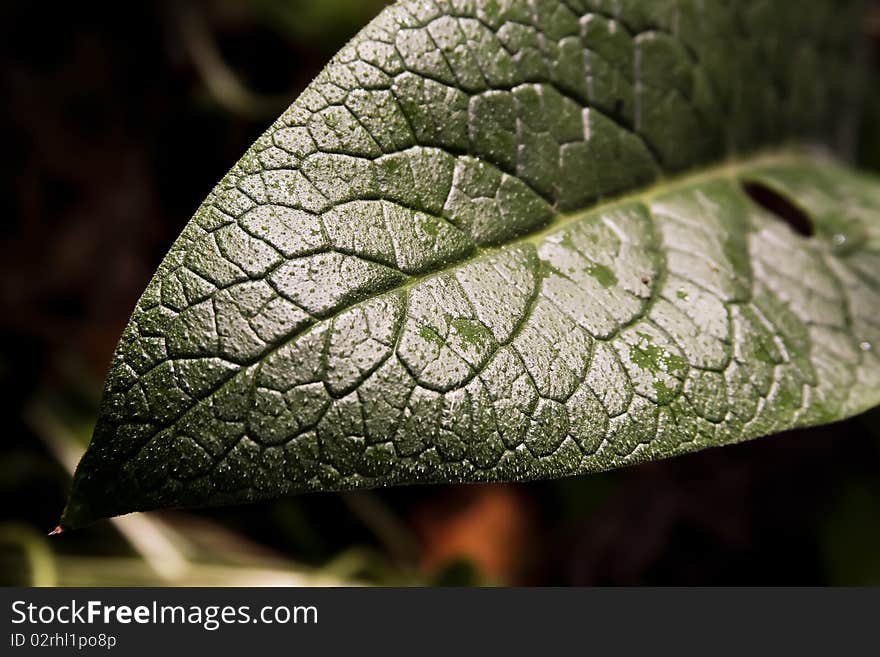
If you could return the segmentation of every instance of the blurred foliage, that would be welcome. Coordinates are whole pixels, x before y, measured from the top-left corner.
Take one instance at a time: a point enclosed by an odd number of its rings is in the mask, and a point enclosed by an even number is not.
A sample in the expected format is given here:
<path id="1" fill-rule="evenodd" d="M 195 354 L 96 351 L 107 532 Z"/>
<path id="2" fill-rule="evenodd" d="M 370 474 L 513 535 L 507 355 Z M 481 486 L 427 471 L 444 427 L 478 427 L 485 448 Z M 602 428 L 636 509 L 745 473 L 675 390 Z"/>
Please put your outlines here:
<path id="1" fill-rule="evenodd" d="M 863 120 L 858 145 L 858 157 L 861 164 L 866 167 L 880 172 L 880 2 L 875 2 L 867 22 L 869 39 L 872 45 L 869 51 L 869 56 L 872 61 L 872 75 L 866 86 L 866 105 L 863 115 Z"/>
<path id="2" fill-rule="evenodd" d="M 315 48 L 332 55 L 338 50 L 340 44 L 347 40 L 377 14 L 386 5 L 391 3 L 387 0 L 272 0 L 255 0 L 253 4 L 255 13 L 269 28 L 277 30 L 286 37 L 292 40 L 314 44 Z"/>
<path id="3" fill-rule="evenodd" d="M 64 502 L 72 466 L 89 435 L 109 358 L 131 308 L 167 247 L 209 189 L 266 126 L 275 104 L 289 102 L 333 53 L 385 3 L 375 0 L 209 0 L 169 3 L 58 6 L 49 20 L 41 4 L 0 4 L 0 84 L 7 168 L 0 256 L 0 392 L 8 420 L 0 450 L 0 584 L 439 584 L 880 584 L 880 411 L 836 425 L 594 476 L 517 485 L 410 487 L 347 495 L 311 494 L 241 507 L 134 515 L 48 539 Z M 862 161 L 880 170 L 880 80 L 878 76 L 859 145 Z M 181 22 L 181 3 L 196 26 L 196 49 L 185 40 L 194 33 Z M 192 55 L 208 52 L 207 67 Z"/>
<path id="4" fill-rule="evenodd" d="M 880 116 L 880 72 L 878 72 L 872 81 L 867 103 L 859 147 L 858 157 L 863 166 L 875 171 L 880 171 L 880 119 L 876 118 Z"/>
<path id="5" fill-rule="evenodd" d="M 54 556 L 44 537 L 33 528 L 23 523 L 8 522 L 0 525 L 0 572 L 5 575 L 3 584 L 43 586 L 57 586 L 57 568 Z"/>
<path id="6" fill-rule="evenodd" d="M 880 481 L 855 479 L 846 483 L 833 502 L 822 529 L 821 542 L 827 570 L 828 583 L 834 585 L 853 586 L 880 585 L 880 507 Z"/>

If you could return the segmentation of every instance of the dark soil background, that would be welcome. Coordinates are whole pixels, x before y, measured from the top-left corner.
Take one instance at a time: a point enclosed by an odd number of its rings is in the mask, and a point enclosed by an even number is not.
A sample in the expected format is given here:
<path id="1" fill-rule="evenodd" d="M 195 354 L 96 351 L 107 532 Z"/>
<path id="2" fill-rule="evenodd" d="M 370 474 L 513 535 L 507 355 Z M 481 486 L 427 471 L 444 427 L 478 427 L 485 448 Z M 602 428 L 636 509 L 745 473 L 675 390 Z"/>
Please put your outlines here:
<path id="1" fill-rule="evenodd" d="M 151 570 L 136 528 L 106 522 L 49 540 L 43 535 L 56 524 L 70 482 L 63 456 L 83 447 L 111 354 L 133 306 L 171 242 L 218 179 L 319 70 L 323 63 L 383 5 L 379 0 L 216 0 L 190 3 L 3 3 L 0 7 L 0 142 L 4 150 L 0 265 L 0 391 L 6 424 L 0 443 L 0 583 L 251 583 L 268 563 L 279 572 L 378 583 L 499 583 L 564 585 L 693 584 L 880 584 L 880 412 L 849 421 L 591 477 L 518 485 L 412 487 L 349 495 L 315 494 L 260 504 L 200 512 L 148 514 L 149 521 L 188 544 L 180 550 L 190 565 L 172 574 Z M 880 171 L 880 104 L 876 93 L 869 105 L 860 158 Z M 880 52 L 880 13 L 865 21 Z"/>

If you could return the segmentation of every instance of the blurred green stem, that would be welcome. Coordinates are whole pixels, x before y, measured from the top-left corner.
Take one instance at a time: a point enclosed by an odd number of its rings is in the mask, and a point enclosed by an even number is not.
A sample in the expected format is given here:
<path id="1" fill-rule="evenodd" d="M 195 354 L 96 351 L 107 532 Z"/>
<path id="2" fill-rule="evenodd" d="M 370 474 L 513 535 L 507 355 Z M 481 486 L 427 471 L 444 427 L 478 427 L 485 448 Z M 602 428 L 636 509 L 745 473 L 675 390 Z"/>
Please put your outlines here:
<path id="1" fill-rule="evenodd" d="M 38 587 L 54 587 L 57 582 L 57 572 L 53 555 L 46 543 L 45 538 L 39 535 L 30 527 L 17 523 L 2 523 L 0 527 L 0 544 L 7 544 L 20 547 L 28 561 L 30 568 L 30 585 Z"/>
<path id="2" fill-rule="evenodd" d="M 213 35 L 203 15 L 193 2 L 187 1 L 172 1 L 167 3 L 170 14 L 181 37 L 182 44 L 213 99 L 223 108 L 233 114 L 249 119 L 260 119 L 275 118 L 291 102 L 291 98 L 285 95 L 272 96 L 259 94 L 245 86 L 224 59 Z"/>
<path id="3" fill-rule="evenodd" d="M 407 527 L 376 494 L 368 490 L 340 492 L 340 497 L 349 510 L 371 531 L 395 559 L 401 564 L 411 565 L 416 561 L 419 551 L 417 542 Z"/>

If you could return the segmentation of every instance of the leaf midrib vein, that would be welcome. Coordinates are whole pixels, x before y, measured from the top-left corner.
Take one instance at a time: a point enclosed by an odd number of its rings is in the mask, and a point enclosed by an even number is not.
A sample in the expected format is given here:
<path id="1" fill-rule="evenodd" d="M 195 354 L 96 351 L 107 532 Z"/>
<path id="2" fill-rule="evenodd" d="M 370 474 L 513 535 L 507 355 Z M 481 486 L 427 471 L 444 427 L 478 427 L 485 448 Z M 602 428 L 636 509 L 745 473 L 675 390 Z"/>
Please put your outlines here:
<path id="1" fill-rule="evenodd" d="M 538 245 L 549 235 L 591 215 L 597 215 L 637 203 L 644 203 L 659 195 L 698 184 L 703 181 L 713 179 L 735 178 L 739 172 L 756 166 L 784 162 L 795 162 L 808 157 L 803 147 L 786 146 L 782 148 L 754 153 L 749 157 L 731 157 L 699 170 L 673 176 L 660 177 L 651 185 L 637 192 L 631 191 L 596 204 L 589 208 L 570 213 L 560 213 L 540 230 L 491 247 L 476 247 L 467 259 L 453 261 L 446 266 L 421 274 L 411 276 L 398 285 L 379 290 L 363 298 L 341 307 L 328 314 L 314 317 L 313 321 L 280 338 L 257 356 L 239 363 L 240 369 L 222 378 L 173 419 L 162 425 L 157 434 L 164 428 L 174 425 L 201 401 L 214 394 L 227 383 L 255 365 L 259 366 L 270 356 L 296 338 L 306 333 L 320 323 L 332 321 L 343 313 L 383 294 L 398 291 L 405 291 L 428 279 L 442 276 L 471 263 L 525 244 Z M 142 375 L 133 385 L 141 383 Z M 253 375 L 258 376 L 260 368 Z"/>

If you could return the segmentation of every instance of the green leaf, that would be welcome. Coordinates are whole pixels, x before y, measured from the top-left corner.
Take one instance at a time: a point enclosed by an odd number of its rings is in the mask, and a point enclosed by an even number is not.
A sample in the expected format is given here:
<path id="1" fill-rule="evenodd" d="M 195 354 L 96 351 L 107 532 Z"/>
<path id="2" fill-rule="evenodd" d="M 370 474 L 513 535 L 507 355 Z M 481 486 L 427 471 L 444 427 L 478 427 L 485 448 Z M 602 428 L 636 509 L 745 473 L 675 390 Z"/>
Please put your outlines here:
<path id="1" fill-rule="evenodd" d="M 115 355 L 93 440 L 79 467 L 62 525 L 74 528 L 104 516 L 162 507 L 236 503 L 296 492 L 427 482 L 521 480 L 598 471 L 846 417 L 880 402 L 879 323 L 880 184 L 804 147 L 768 147 L 791 141 L 843 149 L 850 142 L 860 78 L 857 4 L 702 0 L 594 2 L 539 0 L 406 1 L 388 8 L 345 47 L 212 192 L 172 247 L 136 308 Z M 799 235 L 773 211 L 806 220 L 811 236 Z"/>

